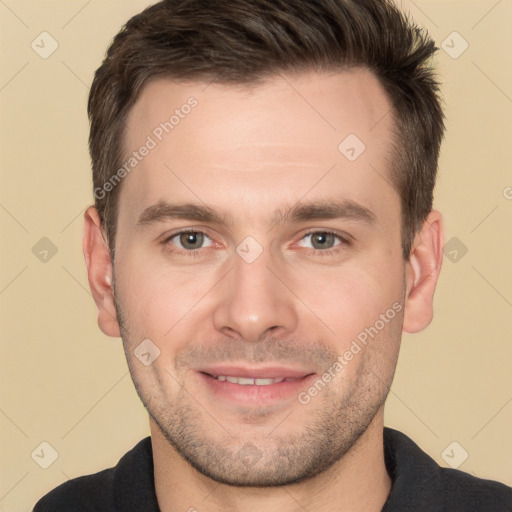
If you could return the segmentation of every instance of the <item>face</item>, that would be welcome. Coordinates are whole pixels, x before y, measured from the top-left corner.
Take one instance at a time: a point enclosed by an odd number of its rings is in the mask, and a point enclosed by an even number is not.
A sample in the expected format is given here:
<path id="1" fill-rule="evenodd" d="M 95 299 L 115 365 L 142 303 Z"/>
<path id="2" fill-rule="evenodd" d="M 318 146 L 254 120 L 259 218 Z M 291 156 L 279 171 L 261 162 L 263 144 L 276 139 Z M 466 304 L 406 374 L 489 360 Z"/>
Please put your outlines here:
<path id="1" fill-rule="evenodd" d="M 127 120 L 126 161 L 137 151 L 137 163 L 124 179 L 119 199 L 114 282 L 116 310 L 128 362 L 136 388 L 152 419 L 175 450 L 200 472 L 224 484 L 261 486 L 283 485 L 304 480 L 332 466 L 349 450 L 381 412 L 395 369 L 401 336 L 406 294 L 406 274 L 401 252 L 399 196 L 390 183 L 392 117 L 388 98 L 375 77 L 368 71 L 358 70 L 336 74 L 307 74 L 270 80 L 252 89 L 206 84 L 178 84 L 162 78 L 147 84 Z"/>

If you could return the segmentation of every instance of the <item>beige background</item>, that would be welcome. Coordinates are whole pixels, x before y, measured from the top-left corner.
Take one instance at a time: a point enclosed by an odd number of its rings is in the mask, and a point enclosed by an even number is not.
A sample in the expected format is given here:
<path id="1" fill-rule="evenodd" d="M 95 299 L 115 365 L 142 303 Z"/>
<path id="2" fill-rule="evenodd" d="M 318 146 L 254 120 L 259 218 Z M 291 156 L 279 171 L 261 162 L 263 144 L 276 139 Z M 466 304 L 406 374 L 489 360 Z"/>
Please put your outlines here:
<path id="1" fill-rule="evenodd" d="M 79 0 L 44 1 L 0 0 L 2 64 L 0 72 L 1 150 L 0 226 L 2 235 L 0 277 L 1 342 L 0 447 L 0 511 L 28 512 L 39 497 L 64 480 L 111 466 L 148 431 L 147 416 L 132 387 L 120 340 L 107 338 L 97 328 L 95 307 L 89 292 L 81 248 L 82 211 L 92 200 L 87 138 L 86 102 L 89 85 L 108 43 L 124 21 L 147 5 L 147 1 Z M 512 1 L 404 1 L 403 5 L 419 23 L 427 27 L 439 45 L 456 30 L 470 46 L 456 60 L 442 49 L 437 60 L 444 83 L 448 129 L 442 155 L 436 205 L 445 215 L 447 241 L 468 247 L 465 256 L 457 246 L 449 246 L 437 292 L 435 320 L 424 333 L 405 336 L 396 376 L 387 404 L 386 424 L 406 432 L 440 464 L 448 466 L 441 454 L 455 440 L 461 445 L 447 451 L 456 462 L 466 450 L 469 455 L 459 468 L 481 477 L 497 479 L 512 485 L 512 234 L 512 179 L 510 162 L 512 101 L 511 27 Z M 49 32 L 60 47 L 45 60 L 30 47 L 43 30 Z M 58 452 L 58 459 L 47 469 L 42 469 L 30 455 L 45 440 Z M 45 236 L 58 248 L 56 254 L 43 263 L 31 252 L 34 245 Z M 447 40 L 452 54 L 462 48 L 463 41 L 452 35 Z M 457 249 L 458 261 L 450 261 Z"/>

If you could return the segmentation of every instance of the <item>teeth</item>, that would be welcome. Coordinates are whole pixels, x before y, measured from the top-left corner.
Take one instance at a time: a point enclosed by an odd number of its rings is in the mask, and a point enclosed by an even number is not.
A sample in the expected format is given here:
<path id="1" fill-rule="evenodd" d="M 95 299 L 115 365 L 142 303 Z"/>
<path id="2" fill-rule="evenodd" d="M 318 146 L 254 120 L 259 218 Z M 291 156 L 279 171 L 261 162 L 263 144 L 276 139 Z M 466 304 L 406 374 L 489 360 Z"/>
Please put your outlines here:
<path id="1" fill-rule="evenodd" d="M 285 381 L 289 381 L 298 380 L 295 378 L 278 378 L 274 379 L 252 378 L 225 376 L 220 375 L 215 377 L 213 377 L 220 381 L 226 381 L 232 383 L 243 385 L 268 385 Z"/>

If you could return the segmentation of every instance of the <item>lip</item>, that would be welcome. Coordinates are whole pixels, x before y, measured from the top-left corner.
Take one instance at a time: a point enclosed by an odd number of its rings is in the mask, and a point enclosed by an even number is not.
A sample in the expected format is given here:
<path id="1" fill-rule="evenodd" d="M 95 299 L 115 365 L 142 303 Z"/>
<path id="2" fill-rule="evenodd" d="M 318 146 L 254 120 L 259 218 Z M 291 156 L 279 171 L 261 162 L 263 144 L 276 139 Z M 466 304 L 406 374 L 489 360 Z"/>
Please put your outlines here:
<path id="1" fill-rule="evenodd" d="M 301 390 L 307 389 L 317 374 L 300 370 L 292 370 L 288 368 L 270 368 L 253 370 L 231 367 L 216 367 L 210 368 L 208 372 L 198 371 L 197 374 L 208 394 L 227 402 L 239 406 L 259 406 L 277 404 L 282 401 L 288 403 L 297 397 Z M 296 378 L 296 380 L 263 385 L 244 385 L 218 380 L 211 375 L 226 375 L 236 377 L 259 378 Z"/>
<path id="2" fill-rule="evenodd" d="M 299 379 L 315 372 L 310 370 L 295 369 L 281 366 L 263 367 L 254 367 L 252 368 L 240 366 L 224 365 L 219 365 L 206 368 L 202 368 L 197 371 L 207 374 L 211 376 L 218 376 L 220 375 L 238 377 L 266 379 L 291 378 L 295 378 Z"/>

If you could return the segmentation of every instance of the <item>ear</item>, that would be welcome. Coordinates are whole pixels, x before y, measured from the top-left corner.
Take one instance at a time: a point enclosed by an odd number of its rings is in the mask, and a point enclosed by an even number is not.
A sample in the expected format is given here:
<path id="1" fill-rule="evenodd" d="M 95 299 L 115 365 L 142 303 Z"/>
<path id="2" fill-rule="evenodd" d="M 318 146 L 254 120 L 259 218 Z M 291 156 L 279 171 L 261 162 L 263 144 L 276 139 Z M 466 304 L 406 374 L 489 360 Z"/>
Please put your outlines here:
<path id="1" fill-rule="evenodd" d="M 88 278 L 89 284 L 93 297 L 98 309 L 98 324 L 100 328 L 106 335 L 114 337 L 120 337 L 120 331 L 116 312 L 112 287 L 112 265 L 106 236 L 97 211 L 94 207 L 90 206 L 85 212 L 84 217 L 84 227 L 82 243 L 84 256 L 87 268 Z"/>
<path id="2" fill-rule="evenodd" d="M 442 215 L 438 211 L 432 210 L 414 240 L 409 259 L 406 263 L 406 294 L 403 331 L 410 333 L 415 333 L 423 330 L 429 325 L 433 317 L 433 301 L 435 289 L 441 268 L 443 256 L 442 250 L 444 245 L 444 235 Z"/>

